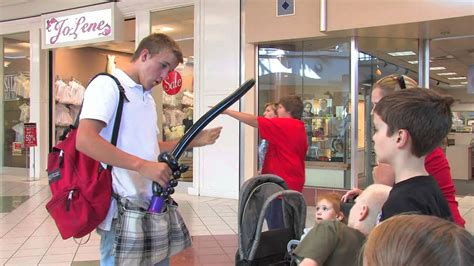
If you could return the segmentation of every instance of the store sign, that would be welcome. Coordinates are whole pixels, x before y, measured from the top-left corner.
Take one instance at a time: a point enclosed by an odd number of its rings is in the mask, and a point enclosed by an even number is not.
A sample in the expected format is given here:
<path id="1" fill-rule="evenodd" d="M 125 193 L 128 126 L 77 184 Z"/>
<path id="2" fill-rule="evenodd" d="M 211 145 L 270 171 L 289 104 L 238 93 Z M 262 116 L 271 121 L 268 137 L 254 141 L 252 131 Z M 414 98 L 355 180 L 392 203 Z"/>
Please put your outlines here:
<path id="1" fill-rule="evenodd" d="M 169 72 L 167 78 L 162 81 L 162 85 L 165 92 L 169 95 L 174 95 L 178 93 L 181 89 L 183 82 L 182 83 L 182 78 L 179 72 L 175 71 L 171 71 L 172 72 Z"/>
<path id="2" fill-rule="evenodd" d="M 24 123 L 24 147 L 33 147 L 37 146 L 37 130 L 36 123 Z"/>
<path id="3" fill-rule="evenodd" d="M 90 10 L 90 8 L 80 9 L 82 12 L 74 10 L 41 16 L 43 25 L 42 30 L 43 48 L 54 48 L 68 46 L 80 45 L 99 42 L 116 40 L 115 33 L 119 24 L 123 24 L 122 16 L 117 12 L 115 6 L 109 4 L 107 9 L 95 10 Z M 70 13 L 75 11 L 75 13 Z"/>

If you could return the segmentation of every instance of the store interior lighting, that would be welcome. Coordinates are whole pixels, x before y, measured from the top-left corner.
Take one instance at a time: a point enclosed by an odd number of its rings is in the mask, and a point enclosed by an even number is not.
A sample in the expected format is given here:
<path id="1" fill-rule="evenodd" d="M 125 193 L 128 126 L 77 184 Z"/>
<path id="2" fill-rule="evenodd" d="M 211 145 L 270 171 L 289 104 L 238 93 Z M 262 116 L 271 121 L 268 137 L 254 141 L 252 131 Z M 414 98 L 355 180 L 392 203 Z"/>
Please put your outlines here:
<path id="1" fill-rule="evenodd" d="M 395 57 L 404 56 L 411 56 L 416 55 L 416 53 L 412 51 L 402 51 L 398 52 L 390 52 L 386 54 L 388 54 Z"/>
<path id="2" fill-rule="evenodd" d="M 444 72 L 440 73 L 437 73 L 437 75 L 441 76 L 445 76 L 456 75 L 458 74 L 455 72 Z"/>

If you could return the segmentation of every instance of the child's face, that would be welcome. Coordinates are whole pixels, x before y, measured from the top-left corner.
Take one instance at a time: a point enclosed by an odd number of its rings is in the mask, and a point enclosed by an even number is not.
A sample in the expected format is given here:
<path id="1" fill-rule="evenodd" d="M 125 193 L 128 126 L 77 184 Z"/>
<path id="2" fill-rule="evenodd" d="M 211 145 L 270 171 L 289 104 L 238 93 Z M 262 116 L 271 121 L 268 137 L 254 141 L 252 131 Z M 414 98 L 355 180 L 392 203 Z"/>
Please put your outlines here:
<path id="1" fill-rule="evenodd" d="M 382 163 L 386 163 L 390 164 L 390 155 L 394 154 L 395 141 L 393 136 L 388 136 L 388 125 L 382 120 L 378 114 L 374 113 L 374 134 L 372 138 L 374 142 L 374 147 L 377 159 L 378 162 Z"/>
<path id="2" fill-rule="evenodd" d="M 276 117 L 276 114 L 274 110 L 269 106 L 268 105 L 265 109 L 263 114 L 265 118 L 272 118 Z"/>
<path id="3" fill-rule="evenodd" d="M 335 220 L 338 218 L 338 214 L 334 208 L 332 203 L 325 199 L 321 199 L 321 200 L 317 202 L 316 208 L 315 217 L 316 222 L 320 222 L 324 220 Z"/>

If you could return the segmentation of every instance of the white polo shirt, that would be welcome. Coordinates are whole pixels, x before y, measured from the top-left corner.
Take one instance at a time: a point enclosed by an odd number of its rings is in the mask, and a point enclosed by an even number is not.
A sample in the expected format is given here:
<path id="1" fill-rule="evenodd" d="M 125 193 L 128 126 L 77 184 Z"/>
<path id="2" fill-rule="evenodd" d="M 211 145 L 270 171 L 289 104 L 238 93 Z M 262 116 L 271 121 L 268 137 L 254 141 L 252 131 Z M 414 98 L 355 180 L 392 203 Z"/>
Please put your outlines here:
<path id="1" fill-rule="evenodd" d="M 132 80 L 126 73 L 119 69 L 115 69 L 113 74 L 120 82 L 125 90 L 126 95 L 130 102 L 124 101 L 122 116 L 118 137 L 117 147 L 126 152 L 146 160 L 152 161 L 156 161 L 159 154 L 158 134 L 156 105 L 150 91 L 145 91 L 143 87 Z M 84 95 L 84 101 L 81 114 L 79 119 L 93 119 L 105 122 L 108 125 L 99 133 L 103 138 L 110 142 L 114 124 L 116 112 L 119 100 L 119 93 L 118 88 L 114 80 L 104 75 L 98 77 L 91 82 L 87 88 Z M 150 201 L 152 194 L 152 182 L 147 178 L 140 176 L 138 172 L 116 167 L 113 167 L 112 174 L 113 180 L 113 188 L 114 192 L 124 197 L 145 199 Z M 112 200 L 108 215 L 104 222 L 98 227 L 104 230 L 110 230 L 111 223 L 112 219 L 116 213 L 117 209 L 115 200 Z"/>

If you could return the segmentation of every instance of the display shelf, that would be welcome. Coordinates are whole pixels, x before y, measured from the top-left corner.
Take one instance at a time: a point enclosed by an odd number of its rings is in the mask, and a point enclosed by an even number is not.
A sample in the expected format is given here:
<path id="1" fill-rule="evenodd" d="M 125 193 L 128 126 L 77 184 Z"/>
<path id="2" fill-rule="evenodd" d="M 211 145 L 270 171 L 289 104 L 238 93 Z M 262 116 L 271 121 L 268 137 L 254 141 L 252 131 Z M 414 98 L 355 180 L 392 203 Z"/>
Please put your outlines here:
<path id="1" fill-rule="evenodd" d="M 336 163 L 346 163 L 348 157 L 347 152 L 347 147 L 349 147 L 349 141 L 347 140 L 348 132 L 347 119 L 339 117 L 329 116 L 307 116 L 302 119 L 305 124 L 306 133 L 307 135 L 309 148 L 305 159 L 310 162 L 322 162 L 331 164 Z"/>

